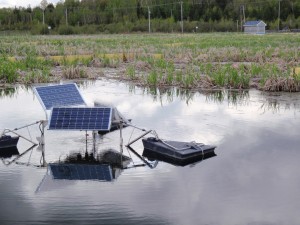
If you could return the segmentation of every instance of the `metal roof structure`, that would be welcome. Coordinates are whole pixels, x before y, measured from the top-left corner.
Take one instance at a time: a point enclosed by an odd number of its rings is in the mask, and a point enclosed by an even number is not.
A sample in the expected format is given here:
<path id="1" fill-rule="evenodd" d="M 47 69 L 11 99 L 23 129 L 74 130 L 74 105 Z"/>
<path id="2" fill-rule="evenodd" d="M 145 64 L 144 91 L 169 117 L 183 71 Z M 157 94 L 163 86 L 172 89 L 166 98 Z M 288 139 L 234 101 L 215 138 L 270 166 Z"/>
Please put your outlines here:
<path id="1" fill-rule="evenodd" d="M 266 26 L 266 25 L 263 21 L 259 20 L 255 20 L 257 21 L 246 21 L 243 26 L 258 26 L 261 22 L 262 25 Z"/>

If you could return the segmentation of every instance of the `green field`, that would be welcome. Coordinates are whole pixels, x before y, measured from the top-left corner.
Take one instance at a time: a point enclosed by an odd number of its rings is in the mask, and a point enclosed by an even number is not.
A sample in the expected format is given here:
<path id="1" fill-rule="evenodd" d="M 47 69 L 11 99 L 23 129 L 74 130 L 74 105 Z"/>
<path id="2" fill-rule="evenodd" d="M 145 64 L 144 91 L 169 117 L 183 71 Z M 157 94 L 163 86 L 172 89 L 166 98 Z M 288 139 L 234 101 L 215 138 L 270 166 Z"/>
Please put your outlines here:
<path id="1" fill-rule="evenodd" d="M 114 78 L 131 81 L 144 86 L 175 86 L 192 89 L 206 89 L 219 88 L 246 89 L 252 87 L 268 91 L 300 91 L 300 34 L 289 33 L 283 34 L 249 35 L 239 33 L 220 33 L 204 34 L 199 33 L 195 34 L 135 34 L 113 35 L 51 36 L 0 36 L 0 83 L 22 83 L 55 82 L 61 79 L 96 79 L 101 76 L 106 76 L 104 68 L 110 68 L 116 70 Z"/>

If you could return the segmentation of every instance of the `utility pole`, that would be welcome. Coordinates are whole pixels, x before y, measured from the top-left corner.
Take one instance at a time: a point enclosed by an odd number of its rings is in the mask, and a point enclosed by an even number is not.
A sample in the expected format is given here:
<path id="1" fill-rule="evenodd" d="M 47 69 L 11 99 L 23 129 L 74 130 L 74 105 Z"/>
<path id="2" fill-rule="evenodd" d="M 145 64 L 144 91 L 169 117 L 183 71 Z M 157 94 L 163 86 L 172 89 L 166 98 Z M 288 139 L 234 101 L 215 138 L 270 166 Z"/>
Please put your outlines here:
<path id="1" fill-rule="evenodd" d="M 66 24 L 68 27 L 68 9 L 66 7 L 65 14 L 66 20 Z"/>
<path id="2" fill-rule="evenodd" d="M 45 23 L 45 10 L 43 10 L 43 26 Z"/>
<path id="3" fill-rule="evenodd" d="M 148 23 L 149 33 L 151 33 L 151 12 L 149 8 L 149 5 L 148 8 Z"/>
<path id="4" fill-rule="evenodd" d="M 240 13 L 241 17 L 240 15 L 241 23 L 241 31 L 243 31 L 243 24 L 245 24 L 245 9 L 244 5 L 241 5 L 240 8 Z"/>
<path id="5" fill-rule="evenodd" d="M 43 9 L 43 26 L 45 23 L 45 11 L 47 7 L 48 3 L 47 4 L 47 0 L 42 0 L 40 4 L 41 6 L 42 11 Z"/>
<path id="6" fill-rule="evenodd" d="M 243 4 L 243 23 L 245 23 L 245 6 Z"/>
<path id="7" fill-rule="evenodd" d="M 182 1 L 180 2 L 181 6 L 181 31 L 183 34 L 183 6 L 182 8 L 183 2 Z"/>
<path id="8" fill-rule="evenodd" d="M 279 2 L 278 15 L 278 32 L 280 29 L 280 4 L 281 0 L 277 1 Z"/>

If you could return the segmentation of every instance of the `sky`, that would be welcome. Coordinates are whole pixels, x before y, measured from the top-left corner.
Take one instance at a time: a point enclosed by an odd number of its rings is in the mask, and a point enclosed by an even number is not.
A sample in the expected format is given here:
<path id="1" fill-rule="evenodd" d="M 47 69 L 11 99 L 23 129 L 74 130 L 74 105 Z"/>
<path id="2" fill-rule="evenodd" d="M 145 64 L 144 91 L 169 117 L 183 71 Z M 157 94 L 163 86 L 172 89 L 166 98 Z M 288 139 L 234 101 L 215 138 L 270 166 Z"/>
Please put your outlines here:
<path id="1" fill-rule="evenodd" d="M 14 9 L 15 5 L 17 7 L 28 7 L 30 5 L 32 8 L 37 6 L 40 5 L 40 4 L 42 0 L 25 0 L 27 1 L 21 0 L 0 0 L 0 8 L 4 8 L 13 7 Z M 47 1 L 49 4 L 52 3 L 55 5 L 56 3 L 60 1 L 61 0 L 47 0 Z"/>

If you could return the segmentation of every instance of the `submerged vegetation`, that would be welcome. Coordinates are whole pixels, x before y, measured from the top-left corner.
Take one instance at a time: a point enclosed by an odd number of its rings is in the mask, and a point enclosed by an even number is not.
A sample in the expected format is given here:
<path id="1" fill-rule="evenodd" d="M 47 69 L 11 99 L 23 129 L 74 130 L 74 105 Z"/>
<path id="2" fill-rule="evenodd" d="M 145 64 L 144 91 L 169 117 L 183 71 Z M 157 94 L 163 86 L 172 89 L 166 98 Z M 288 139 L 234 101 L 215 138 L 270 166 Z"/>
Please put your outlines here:
<path id="1" fill-rule="evenodd" d="M 141 34 L 119 35 L 69 36 L 2 36 L 0 40 L 0 82 L 4 84 L 25 83 L 56 82 L 62 79 L 95 79 L 102 76 L 130 81 L 139 85 L 156 87 L 169 86 L 175 86 L 190 89 L 217 89 L 221 88 L 236 89 L 247 89 L 252 87 L 268 91 L 300 91 L 300 34 L 270 34 L 261 36 L 227 33 L 220 34 L 157 34 L 149 35 Z"/>

